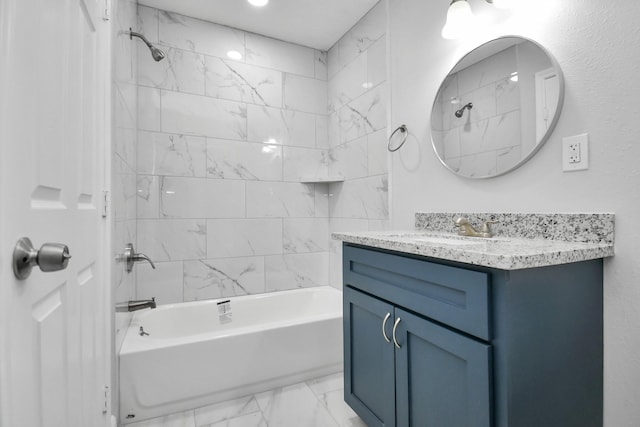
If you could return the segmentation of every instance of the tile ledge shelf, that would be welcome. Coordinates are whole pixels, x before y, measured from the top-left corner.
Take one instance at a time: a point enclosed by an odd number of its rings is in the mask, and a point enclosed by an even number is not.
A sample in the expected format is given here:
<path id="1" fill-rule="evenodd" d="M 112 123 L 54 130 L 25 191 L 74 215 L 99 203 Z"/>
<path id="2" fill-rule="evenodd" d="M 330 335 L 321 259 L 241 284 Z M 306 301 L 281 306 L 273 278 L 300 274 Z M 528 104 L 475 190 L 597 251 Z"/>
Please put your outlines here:
<path id="1" fill-rule="evenodd" d="M 333 183 L 344 182 L 345 178 L 343 177 L 338 176 L 334 177 L 306 177 L 300 178 L 300 182 L 304 184 L 311 184 L 318 183 L 322 184 L 329 183 L 327 184 Z"/>

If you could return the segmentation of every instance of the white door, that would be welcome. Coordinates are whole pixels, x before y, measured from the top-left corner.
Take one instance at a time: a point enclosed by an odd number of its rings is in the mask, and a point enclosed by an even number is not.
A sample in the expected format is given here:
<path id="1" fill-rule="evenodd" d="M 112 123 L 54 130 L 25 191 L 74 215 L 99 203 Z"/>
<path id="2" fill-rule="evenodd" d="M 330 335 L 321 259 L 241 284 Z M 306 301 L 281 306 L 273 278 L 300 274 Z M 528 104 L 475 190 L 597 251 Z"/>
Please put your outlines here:
<path id="1" fill-rule="evenodd" d="M 555 115 L 558 105 L 560 89 L 559 86 L 560 82 L 557 72 L 554 68 L 550 68 L 535 73 L 536 110 L 536 141 L 540 141 L 547 131 Z"/>
<path id="2" fill-rule="evenodd" d="M 109 24 L 100 18 L 102 0 L 0 0 L 0 427 L 84 427 L 109 425 L 109 408 L 104 409 L 104 387 L 109 384 L 110 368 L 107 311 L 109 300 L 106 239 L 108 226 L 101 214 L 101 196 L 105 182 L 105 153 L 108 135 Z M 13 247 L 20 237 L 29 237 L 37 250 L 45 241 L 67 244 L 72 257 L 66 270 L 44 273 L 36 267 L 27 280 L 19 281 L 14 277 L 11 264 Z"/>

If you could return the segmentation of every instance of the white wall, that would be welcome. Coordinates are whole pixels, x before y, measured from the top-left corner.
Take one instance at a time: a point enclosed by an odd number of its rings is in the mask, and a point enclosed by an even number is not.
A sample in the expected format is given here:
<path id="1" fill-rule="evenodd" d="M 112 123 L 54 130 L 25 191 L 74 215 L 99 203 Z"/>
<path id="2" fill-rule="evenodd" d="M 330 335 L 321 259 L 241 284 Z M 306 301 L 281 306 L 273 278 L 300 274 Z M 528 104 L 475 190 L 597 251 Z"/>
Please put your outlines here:
<path id="1" fill-rule="evenodd" d="M 470 0 L 471 7 L 490 23 L 486 28 L 477 30 L 471 38 L 457 42 L 441 39 L 440 31 L 444 23 L 448 2 L 427 2 L 420 0 L 388 0 L 390 9 L 391 118 L 390 129 L 405 122 L 411 133 L 410 141 L 392 158 L 391 183 L 391 214 L 394 228 L 413 228 L 415 211 L 463 212 L 614 212 L 616 216 L 616 256 L 605 262 L 604 293 L 605 353 L 604 379 L 605 385 L 605 427 L 632 427 L 640 424 L 640 320 L 640 229 L 637 225 L 640 218 L 640 102 L 640 82 L 640 27 L 636 24 L 640 13 L 640 3 L 631 0 L 604 2 L 598 0 L 534 1 L 524 2 L 513 12 L 496 11 L 483 1 Z M 459 178 L 440 165 L 430 145 L 429 119 L 431 106 L 439 85 L 449 70 L 466 51 L 496 36 L 509 34 L 522 35 L 538 41 L 555 56 L 564 72 L 566 87 L 564 108 L 559 122 L 551 138 L 529 162 L 507 175 L 493 179 L 476 181 Z M 563 174 L 561 164 L 561 137 L 589 132 L 591 163 L 588 171 Z"/>

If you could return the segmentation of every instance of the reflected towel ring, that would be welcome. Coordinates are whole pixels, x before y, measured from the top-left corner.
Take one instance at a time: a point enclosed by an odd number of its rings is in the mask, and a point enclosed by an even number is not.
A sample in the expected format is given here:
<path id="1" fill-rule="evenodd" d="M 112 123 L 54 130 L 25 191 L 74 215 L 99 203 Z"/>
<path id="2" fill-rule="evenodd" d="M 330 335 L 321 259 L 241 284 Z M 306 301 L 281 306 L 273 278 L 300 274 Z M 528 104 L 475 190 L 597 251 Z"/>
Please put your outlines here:
<path id="1" fill-rule="evenodd" d="M 388 151 L 393 152 L 394 152 L 400 149 L 406 141 L 408 137 L 408 130 L 406 125 L 402 124 L 397 128 L 393 131 L 389 138 L 388 147 Z M 391 141 L 393 137 L 398 131 L 401 131 L 404 135 L 401 142 L 400 143 L 396 148 L 391 148 Z"/>

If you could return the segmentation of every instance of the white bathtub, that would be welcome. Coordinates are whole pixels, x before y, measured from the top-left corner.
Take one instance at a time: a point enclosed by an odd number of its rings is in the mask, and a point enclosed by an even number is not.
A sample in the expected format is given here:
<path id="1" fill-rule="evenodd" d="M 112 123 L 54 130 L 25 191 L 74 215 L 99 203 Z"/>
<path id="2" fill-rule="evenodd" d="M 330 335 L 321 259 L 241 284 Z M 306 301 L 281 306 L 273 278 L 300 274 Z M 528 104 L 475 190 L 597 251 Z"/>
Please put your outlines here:
<path id="1" fill-rule="evenodd" d="M 342 369 L 342 293 L 331 287 L 311 288 L 198 302 L 164 305 L 152 310 L 143 310 L 135 313 L 120 352 L 120 418 L 122 423 L 129 423 L 198 407 L 275 388 L 316 377 L 338 372 Z M 231 320 L 220 318 L 218 302 L 230 300 Z M 140 336 L 140 326 L 150 335 Z"/>

